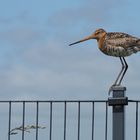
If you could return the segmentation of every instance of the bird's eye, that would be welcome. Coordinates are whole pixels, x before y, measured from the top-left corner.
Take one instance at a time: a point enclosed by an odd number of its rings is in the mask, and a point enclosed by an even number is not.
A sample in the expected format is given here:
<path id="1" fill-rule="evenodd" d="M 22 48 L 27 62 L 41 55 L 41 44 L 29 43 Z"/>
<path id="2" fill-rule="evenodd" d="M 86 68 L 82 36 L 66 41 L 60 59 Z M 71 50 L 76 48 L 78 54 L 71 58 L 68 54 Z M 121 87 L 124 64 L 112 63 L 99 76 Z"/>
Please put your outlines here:
<path id="1" fill-rule="evenodd" d="M 95 33 L 96 35 L 99 34 L 99 31 L 96 31 Z"/>

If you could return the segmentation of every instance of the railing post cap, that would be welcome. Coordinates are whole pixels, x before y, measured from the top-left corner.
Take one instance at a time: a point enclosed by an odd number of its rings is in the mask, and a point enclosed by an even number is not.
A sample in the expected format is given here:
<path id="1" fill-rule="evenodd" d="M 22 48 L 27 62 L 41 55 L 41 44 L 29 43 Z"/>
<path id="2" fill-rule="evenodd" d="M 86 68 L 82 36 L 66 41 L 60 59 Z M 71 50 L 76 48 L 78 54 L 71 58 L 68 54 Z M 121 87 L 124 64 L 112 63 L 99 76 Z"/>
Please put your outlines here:
<path id="1" fill-rule="evenodd" d="M 112 89 L 112 91 L 126 91 L 126 87 L 120 86 L 113 86 Z"/>

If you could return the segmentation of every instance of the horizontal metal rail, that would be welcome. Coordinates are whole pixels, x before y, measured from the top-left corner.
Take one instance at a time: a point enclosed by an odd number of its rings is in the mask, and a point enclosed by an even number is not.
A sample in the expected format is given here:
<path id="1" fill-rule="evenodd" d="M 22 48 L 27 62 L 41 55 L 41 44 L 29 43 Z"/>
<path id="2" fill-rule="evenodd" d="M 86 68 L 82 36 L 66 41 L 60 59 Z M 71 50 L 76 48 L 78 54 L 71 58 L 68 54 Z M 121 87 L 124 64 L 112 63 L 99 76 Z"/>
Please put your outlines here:
<path id="1" fill-rule="evenodd" d="M 99 102 L 99 103 L 104 102 L 108 102 L 108 100 L 1 100 L 0 103 L 10 103 L 8 102 L 17 103 L 21 102 L 32 103 L 37 103 L 35 102 L 43 103 L 54 102 L 58 103 L 56 102 L 61 103 L 67 102 L 67 103 L 71 102 L 69 103 L 78 102 L 96 102 L 94 103 Z"/>

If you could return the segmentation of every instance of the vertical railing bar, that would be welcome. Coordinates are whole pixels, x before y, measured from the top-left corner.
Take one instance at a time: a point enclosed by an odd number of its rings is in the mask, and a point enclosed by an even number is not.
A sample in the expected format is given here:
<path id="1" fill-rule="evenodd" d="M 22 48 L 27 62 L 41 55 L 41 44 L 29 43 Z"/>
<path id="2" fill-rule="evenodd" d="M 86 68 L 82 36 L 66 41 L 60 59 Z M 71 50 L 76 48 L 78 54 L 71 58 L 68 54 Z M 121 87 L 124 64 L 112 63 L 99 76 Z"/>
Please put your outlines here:
<path id="1" fill-rule="evenodd" d="M 52 140 L 52 102 L 50 102 L 50 140 Z"/>
<path id="2" fill-rule="evenodd" d="M 66 121 L 67 109 L 67 104 L 65 100 L 64 105 L 64 140 L 66 140 Z"/>
<path id="3" fill-rule="evenodd" d="M 36 140 L 38 140 L 38 123 L 39 111 L 39 102 L 37 100 L 36 105 Z"/>
<path id="4" fill-rule="evenodd" d="M 107 140 L 107 134 L 108 130 L 107 132 L 108 126 L 108 102 L 106 102 L 106 110 L 105 123 L 105 140 Z"/>
<path id="5" fill-rule="evenodd" d="M 78 140 L 80 140 L 80 101 L 78 101 Z"/>
<path id="6" fill-rule="evenodd" d="M 23 113 L 22 117 L 23 115 L 22 126 L 22 140 L 24 140 L 24 133 L 25 129 L 24 131 L 25 127 L 25 101 L 23 101 Z"/>
<path id="7" fill-rule="evenodd" d="M 94 113 L 94 100 L 92 103 L 92 140 L 94 140 L 94 118 L 95 120 Z"/>
<path id="8" fill-rule="evenodd" d="M 10 140 L 10 136 L 11 126 L 11 101 L 9 101 L 9 118 L 8 131 L 8 140 Z"/>
<path id="9" fill-rule="evenodd" d="M 138 102 L 136 102 L 136 140 L 138 140 Z"/>

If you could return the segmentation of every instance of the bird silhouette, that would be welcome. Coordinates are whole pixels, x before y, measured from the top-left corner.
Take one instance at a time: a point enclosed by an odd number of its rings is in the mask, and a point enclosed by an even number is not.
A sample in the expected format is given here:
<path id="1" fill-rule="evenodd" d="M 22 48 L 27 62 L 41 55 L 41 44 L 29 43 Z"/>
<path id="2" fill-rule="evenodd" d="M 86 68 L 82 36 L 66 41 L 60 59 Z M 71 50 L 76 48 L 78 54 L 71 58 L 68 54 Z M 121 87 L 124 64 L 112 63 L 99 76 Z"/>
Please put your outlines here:
<path id="1" fill-rule="evenodd" d="M 87 37 L 79 41 L 75 42 L 71 44 L 69 44 L 69 46 L 86 41 L 92 39 L 96 39 L 98 43 L 98 48 L 105 54 L 111 56 L 118 57 L 120 59 L 122 66 L 121 70 L 118 75 L 113 85 L 110 87 L 109 92 L 109 94 L 112 90 L 113 86 L 120 86 L 125 74 L 126 74 L 127 68 L 128 70 L 128 65 L 125 59 L 125 57 L 129 56 L 140 51 L 140 39 L 138 38 L 125 33 L 119 32 L 107 32 L 103 29 L 97 29 L 94 33 Z"/>

